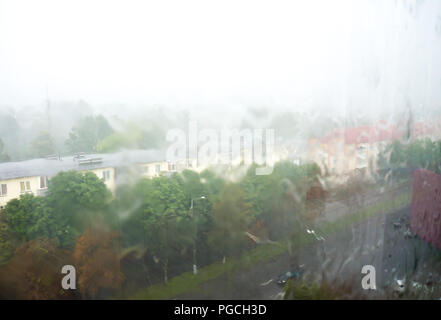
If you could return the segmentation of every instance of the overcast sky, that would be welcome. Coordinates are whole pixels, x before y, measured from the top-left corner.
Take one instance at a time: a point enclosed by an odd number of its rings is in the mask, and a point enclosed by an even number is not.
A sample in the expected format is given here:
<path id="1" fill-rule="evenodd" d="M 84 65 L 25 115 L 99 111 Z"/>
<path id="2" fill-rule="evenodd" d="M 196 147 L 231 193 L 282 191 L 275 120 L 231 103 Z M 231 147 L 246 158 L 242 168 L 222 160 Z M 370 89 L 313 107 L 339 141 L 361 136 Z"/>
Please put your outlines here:
<path id="1" fill-rule="evenodd" d="M 357 1 L 351 0 L 335 1 L 225 1 L 178 1 L 42 0 L 0 0 L 0 106 L 43 105 L 47 84 L 51 100 L 84 100 L 92 104 L 116 102 L 126 104 L 163 104 L 173 106 L 219 107 L 234 111 L 239 106 L 254 105 L 280 105 L 304 110 L 324 106 L 341 111 L 362 109 L 372 112 L 401 107 L 408 101 L 414 105 L 441 106 L 441 0 L 383 1 Z"/>

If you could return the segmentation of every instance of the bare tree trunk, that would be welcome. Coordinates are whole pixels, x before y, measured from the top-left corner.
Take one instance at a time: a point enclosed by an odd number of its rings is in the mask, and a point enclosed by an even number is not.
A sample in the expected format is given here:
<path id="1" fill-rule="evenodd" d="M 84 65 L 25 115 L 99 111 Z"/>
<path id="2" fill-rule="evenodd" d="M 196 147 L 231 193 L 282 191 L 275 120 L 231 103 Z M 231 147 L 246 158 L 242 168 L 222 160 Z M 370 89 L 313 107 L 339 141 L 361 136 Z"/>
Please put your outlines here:
<path id="1" fill-rule="evenodd" d="M 163 265 L 164 281 L 165 285 L 166 284 L 168 283 L 168 259 L 165 259 Z"/>
<path id="2" fill-rule="evenodd" d="M 152 284 L 150 276 L 150 273 L 148 267 L 146 265 L 145 260 L 145 256 L 143 256 L 143 262 L 142 264 L 144 272 L 146 276 L 146 278 L 150 286 Z"/>
<path id="3" fill-rule="evenodd" d="M 193 243 L 193 265 L 194 271 L 193 271 L 196 275 L 197 271 L 196 255 L 196 240 L 194 240 Z"/>

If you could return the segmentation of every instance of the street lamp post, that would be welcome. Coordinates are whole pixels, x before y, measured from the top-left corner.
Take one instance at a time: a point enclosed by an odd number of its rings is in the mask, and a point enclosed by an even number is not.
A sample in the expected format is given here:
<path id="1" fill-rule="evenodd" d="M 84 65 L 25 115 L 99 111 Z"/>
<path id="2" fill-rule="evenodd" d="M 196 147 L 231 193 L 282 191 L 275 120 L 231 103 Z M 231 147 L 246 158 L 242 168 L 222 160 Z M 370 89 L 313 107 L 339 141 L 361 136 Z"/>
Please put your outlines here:
<path id="1" fill-rule="evenodd" d="M 197 220 L 195 223 L 195 235 L 193 241 L 193 274 L 196 275 L 197 275 L 196 253 L 196 247 L 197 229 Z M 193 209 L 194 201 L 205 199 L 205 196 L 201 196 L 201 197 L 194 199 L 192 197 L 191 202 L 190 210 L 191 212 L 190 216 L 194 221 Z"/>

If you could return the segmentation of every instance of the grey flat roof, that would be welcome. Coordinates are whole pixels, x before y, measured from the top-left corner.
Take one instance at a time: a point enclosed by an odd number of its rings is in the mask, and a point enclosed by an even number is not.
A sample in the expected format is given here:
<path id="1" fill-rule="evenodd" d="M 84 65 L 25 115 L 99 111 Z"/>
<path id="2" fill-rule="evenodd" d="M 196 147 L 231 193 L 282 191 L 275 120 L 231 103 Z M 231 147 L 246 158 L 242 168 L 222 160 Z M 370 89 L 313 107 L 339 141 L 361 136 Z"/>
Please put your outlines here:
<path id="1" fill-rule="evenodd" d="M 0 180 L 4 180 L 27 177 L 40 176 L 46 176 L 51 177 L 62 171 L 76 170 L 80 171 L 85 170 L 90 170 L 109 167 L 118 167 L 140 163 L 147 163 L 165 160 L 165 151 L 154 149 L 149 150 L 129 150 L 108 154 L 87 154 L 81 160 L 92 158 L 102 158 L 102 162 L 89 164 L 79 164 L 78 159 L 74 159 L 74 156 L 63 157 L 59 160 L 50 160 L 44 158 L 13 162 L 0 163 Z"/>

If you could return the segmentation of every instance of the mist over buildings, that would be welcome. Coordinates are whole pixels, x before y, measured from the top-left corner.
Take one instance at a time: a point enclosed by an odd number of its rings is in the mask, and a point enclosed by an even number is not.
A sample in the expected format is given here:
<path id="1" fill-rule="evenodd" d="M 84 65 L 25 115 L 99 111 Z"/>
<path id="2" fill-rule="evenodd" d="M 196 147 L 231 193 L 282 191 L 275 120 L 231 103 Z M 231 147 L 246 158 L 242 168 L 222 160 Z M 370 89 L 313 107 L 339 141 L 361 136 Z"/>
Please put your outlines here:
<path id="1" fill-rule="evenodd" d="M 420 296 L 441 299 L 441 255 L 430 246 L 441 246 L 441 228 L 435 228 L 439 222 L 441 175 L 441 0 L 245 0 L 241 1 L 173 0 L 152 1 L 140 0 L 0 0 L 0 288 L 0 298 L 12 299 L 126 299 L 262 299 L 297 298 L 291 285 L 301 279 L 301 300 L 305 298 L 304 284 L 314 289 L 335 289 L 334 298 L 352 288 L 357 294 L 364 265 L 378 267 L 379 287 L 414 298 L 405 285 L 421 289 Z M 60 291 L 60 270 L 67 266 L 78 269 L 78 292 Z"/>
<path id="2" fill-rule="evenodd" d="M 63 140 L 74 123 L 84 115 L 103 114 L 116 128 L 124 121 L 149 121 L 166 128 L 183 125 L 189 118 L 197 120 L 205 126 L 275 126 L 274 118 L 289 113 L 300 119 L 296 124 L 312 128 L 325 122 L 332 126 L 343 122 L 399 119 L 411 108 L 414 115 L 429 116 L 441 109 L 441 3 L 435 0 L 371 1 L 226 1 L 215 3 L 203 1 L 151 1 L 45 1 L 0 0 L 0 112 L 11 116 L 31 132 L 46 125 L 49 116 L 53 132 Z"/>

